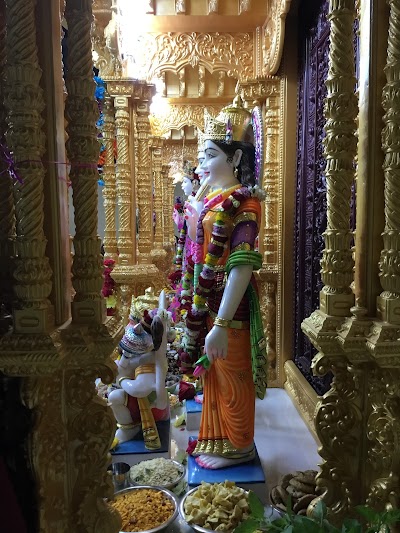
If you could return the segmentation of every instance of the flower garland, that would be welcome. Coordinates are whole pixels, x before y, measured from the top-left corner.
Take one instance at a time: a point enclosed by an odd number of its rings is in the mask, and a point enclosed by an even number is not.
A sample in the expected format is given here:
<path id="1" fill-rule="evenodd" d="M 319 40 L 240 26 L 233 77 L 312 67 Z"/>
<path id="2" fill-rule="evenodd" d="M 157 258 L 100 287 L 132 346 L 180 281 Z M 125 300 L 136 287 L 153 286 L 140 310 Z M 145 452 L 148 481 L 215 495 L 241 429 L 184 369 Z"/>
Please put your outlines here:
<path id="1" fill-rule="evenodd" d="M 229 195 L 225 200 L 222 193 L 218 194 L 211 199 L 205 201 L 205 206 L 200 215 L 197 226 L 195 253 L 194 251 L 195 262 L 201 261 L 201 251 L 204 244 L 204 235 L 203 222 L 205 214 L 222 201 L 213 226 L 212 235 L 193 299 L 192 307 L 188 311 L 186 319 L 185 342 L 185 350 L 194 358 L 200 356 L 200 349 L 206 334 L 206 318 L 208 313 L 207 298 L 215 283 L 215 268 L 223 254 L 229 237 L 227 231 L 227 222 L 233 218 L 242 201 L 254 196 L 259 197 L 259 189 L 236 186 L 226 191 Z"/>

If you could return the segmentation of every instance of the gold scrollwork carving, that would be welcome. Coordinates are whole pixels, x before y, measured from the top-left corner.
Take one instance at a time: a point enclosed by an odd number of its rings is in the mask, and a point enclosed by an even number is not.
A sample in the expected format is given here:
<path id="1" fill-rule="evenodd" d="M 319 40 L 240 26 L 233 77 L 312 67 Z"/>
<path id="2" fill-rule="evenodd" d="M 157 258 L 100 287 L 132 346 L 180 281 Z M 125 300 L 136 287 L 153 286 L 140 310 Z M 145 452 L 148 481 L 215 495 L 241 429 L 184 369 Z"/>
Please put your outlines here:
<path id="1" fill-rule="evenodd" d="M 267 19 L 263 27 L 263 41 L 262 45 L 263 53 L 263 75 L 274 75 L 277 71 L 279 67 L 282 55 L 285 32 L 285 20 L 291 4 L 291 0 L 267 0 Z"/>
<path id="2" fill-rule="evenodd" d="M 150 81 L 158 76 L 163 72 L 167 70 L 177 74 L 186 64 L 195 67 L 202 64 L 210 73 L 223 70 L 231 77 L 242 80 L 255 78 L 254 65 L 253 33 L 191 33 L 182 33 L 144 34 L 138 35 L 137 50 L 146 50 L 146 54 L 136 54 L 135 61 L 136 76 L 140 79 Z"/>
<path id="3" fill-rule="evenodd" d="M 150 116 L 152 135 L 159 137 L 166 135 L 172 129 L 181 130 L 185 125 L 194 126 L 202 130 L 204 127 L 204 106 L 199 105 L 181 104 L 170 104 L 165 112 Z M 212 105 L 207 107 L 207 110 L 211 115 L 216 116 L 224 106 Z"/>

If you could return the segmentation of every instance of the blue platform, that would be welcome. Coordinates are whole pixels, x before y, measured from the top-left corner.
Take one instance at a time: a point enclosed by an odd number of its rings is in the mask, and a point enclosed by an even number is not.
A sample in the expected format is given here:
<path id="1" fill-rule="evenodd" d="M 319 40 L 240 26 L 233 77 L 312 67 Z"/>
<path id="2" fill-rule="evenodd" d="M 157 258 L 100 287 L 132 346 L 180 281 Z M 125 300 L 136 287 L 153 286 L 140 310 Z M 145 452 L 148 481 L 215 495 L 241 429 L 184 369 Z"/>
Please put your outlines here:
<path id="1" fill-rule="evenodd" d="M 215 470 L 207 469 L 200 467 L 195 461 L 195 457 L 189 456 L 188 460 L 188 483 L 191 488 L 200 485 L 202 481 L 209 483 L 219 483 L 227 480 L 235 482 L 239 486 L 255 492 L 263 502 L 267 502 L 267 493 L 265 485 L 266 481 L 264 473 L 257 450 L 255 448 L 255 458 L 251 461 L 241 464 Z M 189 442 L 196 439 L 198 437 L 190 437 Z"/>
<path id="2" fill-rule="evenodd" d="M 197 402 L 193 399 L 185 401 L 186 423 L 186 429 L 189 431 L 195 431 L 199 429 L 200 425 L 202 409 L 202 404 Z"/>
<path id="3" fill-rule="evenodd" d="M 201 413 L 202 411 L 202 404 L 197 402 L 193 399 L 189 400 L 186 400 L 186 412 L 189 413 Z"/>
<path id="4" fill-rule="evenodd" d="M 150 454 L 155 457 L 162 457 L 169 458 L 170 454 L 170 420 L 165 421 L 156 422 L 161 442 L 161 447 L 156 450 L 148 450 L 144 444 L 143 435 L 141 431 L 131 440 L 117 445 L 111 452 L 113 462 L 125 462 L 131 465 L 145 459 L 149 459 Z"/>

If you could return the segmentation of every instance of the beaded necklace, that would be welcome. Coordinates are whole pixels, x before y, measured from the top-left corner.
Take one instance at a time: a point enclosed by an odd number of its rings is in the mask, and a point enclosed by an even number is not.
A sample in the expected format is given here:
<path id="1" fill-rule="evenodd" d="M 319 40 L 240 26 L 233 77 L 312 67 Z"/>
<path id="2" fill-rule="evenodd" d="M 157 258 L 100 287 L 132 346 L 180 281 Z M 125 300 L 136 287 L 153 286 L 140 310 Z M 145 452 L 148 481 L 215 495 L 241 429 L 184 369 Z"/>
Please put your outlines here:
<path id="1" fill-rule="evenodd" d="M 207 301 L 208 296 L 214 285 L 215 279 L 215 268 L 223 254 L 228 239 L 227 228 L 227 222 L 233 218 L 242 201 L 253 195 L 251 189 L 237 185 L 224 193 L 220 193 L 211 198 L 205 200 L 205 206 L 200 215 L 197 226 L 194 260 L 195 263 L 201 262 L 202 250 L 204 243 L 204 237 L 203 220 L 208 211 L 212 210 L 217 204 L 221 203 L 216 216 L 212 231 L 212 235 L 193 299 L 192 307 L 188 311 L 186 319 L 185 346 L 187 353 L 193 358 L 199 356 L 201 345 L 205 335 L 206 319 L 208 314 Z"/>

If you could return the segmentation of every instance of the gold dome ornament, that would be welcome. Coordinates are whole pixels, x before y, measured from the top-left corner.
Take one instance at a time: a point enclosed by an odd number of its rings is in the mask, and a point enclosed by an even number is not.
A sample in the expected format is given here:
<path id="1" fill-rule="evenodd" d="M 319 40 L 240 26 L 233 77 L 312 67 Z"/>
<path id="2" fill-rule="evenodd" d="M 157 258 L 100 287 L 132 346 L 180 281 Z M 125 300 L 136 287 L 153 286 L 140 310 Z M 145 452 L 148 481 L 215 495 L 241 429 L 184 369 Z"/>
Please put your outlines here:
<path id="1" fill-rule="evenodd" d="M 233 141 L 244 141 L 251 123 L 252 115 L 248 110 L 244 108 L 242 98 L 238 94 L 234 99 L 232 103 L 222 109 L 216 118 L 212 117 L 205 109 L 205 125 L 204 140 L 217 141 L 224 142 L 229 144 Z"/>

